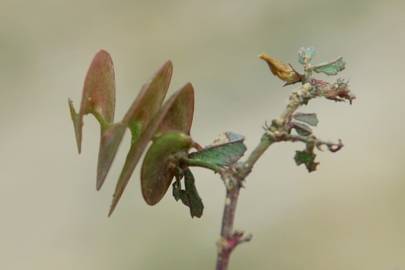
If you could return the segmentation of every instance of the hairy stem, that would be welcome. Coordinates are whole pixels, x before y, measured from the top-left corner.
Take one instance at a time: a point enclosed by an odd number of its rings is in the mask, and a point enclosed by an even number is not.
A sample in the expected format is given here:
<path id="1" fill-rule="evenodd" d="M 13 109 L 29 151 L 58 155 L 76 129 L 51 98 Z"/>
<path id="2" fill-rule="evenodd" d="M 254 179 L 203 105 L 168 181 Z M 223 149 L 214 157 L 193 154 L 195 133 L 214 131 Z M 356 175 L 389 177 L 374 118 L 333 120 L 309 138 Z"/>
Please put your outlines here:
<path id="1" fill-rule="evenodd" d="M 263 133 L 261 140 L 249 156 L 247 160 L 240 165 L 238 167 L 238 172 L 239 176 L 243 181 L 251 171 L 254 165 L 258 160 L 271 145 L 274 141 L 274 139 L 266 133 L 264 135 Z"/>
<path id="2" fill-rule="evenodd" d="M 227 190 L 225 204 L 222 221 L 221 232 L 221 238 L 218 242 L 218 253 L 216 269 L 219 270 L 223 270 L 228 269 L 229 259 L 232 251 L 235 246 L 231 243 L 235 241 L 232 239 L 233 231 L 233 227 L 238 198 L 240 189 L 239 187 L 236 187 L 231 190 Z"/>
<path id="3" fill-rule="evenodd" d="M 233 231 L 236 209 L 241 187 L 243 186 L 243 182 L 252 170 L 255 164 L 264 153 L 274 142 L 289 141 L 300 141 L 310 145 L 320 147 L 325 144 L 330 151 L 334 152 L 339 150 L 343 145 L 340 141 L 336 144 L 319 140 L 313 136 L 308 137 L 291 135 L 289 126 L 292 119 L 293 115 L 300 106 L 307 104 L 309 100 L 320 97 L 324 97 L 336 101 L 351 100 L 355 98 L 349 91 L 346 84 L 342 82 L 336 87 L 330 84 L 327 84 L 322 81 L 313 81 L 313 84 L 305 83 L 290 95 L 289 101 L 285 109 L 278 118 L 274 119 L 270 126 L 265 125 L 265 133 L 263 134 L 259 143 L 244 162 L 235 164 L 219 172 L 226 186 L 226 197 L 222 220 L 221 231 L 221 237 L 218 243 L 218 250 L 216 270 L 227 270 L 231 253 L 238 244 L 251 240 L 251 236 L 245 236 L 243 232 Z"/>
<path id="4" fill-rule="evenodd" d="M 245 236 L 241 233 L 233 231 L 236 209 L 242 183 L 251 171 L 253 167 L 262 155 L 274 141 L 268 134 L 264 134 L 262 137 L 260 142 L 252 152 L 246 161 L 240 164 L 235 168 L 231 168 L 227 171 L 221 173 L 226 186 L 226 197 L 222 220 L 221 231 L 221 238 L 218 242 L 218 251 L 216 269 L 219 270 L 224 270 L 228 269 L 229 259 L 234 248 L 239 244 L 250 240 L 251 236 Z"/>

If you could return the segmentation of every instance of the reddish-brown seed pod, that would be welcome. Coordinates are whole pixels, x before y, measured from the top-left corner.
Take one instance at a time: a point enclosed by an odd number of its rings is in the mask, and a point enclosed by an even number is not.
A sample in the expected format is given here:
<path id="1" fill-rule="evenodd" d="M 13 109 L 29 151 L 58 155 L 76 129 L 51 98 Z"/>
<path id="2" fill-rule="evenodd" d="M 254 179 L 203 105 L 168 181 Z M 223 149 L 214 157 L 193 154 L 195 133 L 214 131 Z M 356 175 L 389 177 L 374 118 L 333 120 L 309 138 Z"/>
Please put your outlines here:
<path id="1" fill-rule="evenodd" d="M 100 145 L 97 173 L 97 182 L 96 187 L 98 191 L 104 182 L 123 137 L 127 126 L 130 130 L 132 135 L 131 142 L 131 147 L 132 151 L 143 151 L 140 145 L 140 139 L 141 135 L 146 129 L 159 110 L 165 97 L 171 80 L 173 68 L 171 61 L 167 61 L 154 75 L 148 83 L 144 84 L 140 92 L 127 112 L 122 121 L 111 126 L 102 134 Z"/>
<path id="2" fill-rule="evenodd" d="M 186 134 L 190 134 L 194 110 L 194 92 L 192 84 L 188 83 L 172 95 L 164 104 L 156 116 L 144 132 L 140 134 L 139 141 L 136 146 L 132 145 L 117 183 L 109 215 L 111 215 L 119 201 L 128 182 L 143 152 L 148 144 L 156 134 L 161 134 L 168 131 L 180 131 Z"/>
<path id="3" fill-rule="evenodd" d="M 78 114 L 73 107 L 73 103 L 69 98 L 69 105 L 72 119 L 74 126 L 77 145 L 79 153 L 81 152 L 82 131 L 83 121 L 83 116 L 90 113 L 94 115 L 101 125 L 102 130 L 106 128 L 114 120 L 115 102 L 115 78 L 113 64 L 111 57 L 107 51 L 100 50 L 93 59 L 85 78 L 80 109 Z"/>

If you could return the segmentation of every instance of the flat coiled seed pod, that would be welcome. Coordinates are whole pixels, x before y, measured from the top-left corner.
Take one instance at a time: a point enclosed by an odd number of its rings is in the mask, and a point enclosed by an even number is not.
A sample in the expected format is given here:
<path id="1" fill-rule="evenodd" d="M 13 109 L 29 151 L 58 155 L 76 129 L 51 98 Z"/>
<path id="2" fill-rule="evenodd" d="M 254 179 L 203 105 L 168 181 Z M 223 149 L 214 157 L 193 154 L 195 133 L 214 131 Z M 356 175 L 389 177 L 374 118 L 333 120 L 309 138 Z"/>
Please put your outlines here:
<path id="1" fill-rule="evenodd" d="M 171 131 L 180 131 L 188 135 L 190 134 L 194 110 L 194 92 L 192 84 L 188 83 L 172 95 L 164 104 L 153 120 L 144 132 L 140 134 L 139 140 L 136 148 L 131 147 L 117 183 L 112 202 L 109 214 L 109 217 L 111 215 L 117 205 L 142 154 L 153 137 Z"/>
<path id="2" fill-rule="evenodd" d="M 101 127 L 101 134 L 105 130 L 108 125 L 112 123 L 114 119 L 115 103 L 115 77 L 112 59 L 108 52 L 101 50 L 94 57 L 86 75 L 83 88 L 81 104 L 79 113 L 76 113 L 73 105 L 73 101 L 69 99 L 69 104 L 70 112 L 74 127 L 78 152 L 81 153 L 82 134 L 83 120 L 83 116 L 90 113 L 94 115 L 99 122 Z"/>
<path id="3" fill-rule="evenodd" d="M 145 132 L 148 126 L 159 110 L 165 98 L 172 76 L 173 67 L 171 62 L 167 61 L 153 76 L 149 82 L 143 85 L 142 89 L 129 109 L 121 122 L 116 123 L 108 127 L 101 137 L 97 173 L 97 182 L 96 187 L 98 191 L 104 182 L 119 147 L 127 127 L 131 130 L 131 148 L 128 153 L 127 158 L 128 159 L 137 154 L 136 152 L 142 149 L 140 138 L 142 133 Z"/>
<path id="4" fill-rule="evenodd" d="M 167 191 L 175 175 L 177 166 L 176 161 L 173 157 L 174 154 L 181 152 L 187 152 L 192 145 L 192 141 L 191 137 L 184 133 L 179 131 L 171 131 L 164 133 L 155 139 L 146 154 L 142 165 L 141 176 L 142 196 L 149 205 L 153 205 L 159 202 L 163 197 Z"/>

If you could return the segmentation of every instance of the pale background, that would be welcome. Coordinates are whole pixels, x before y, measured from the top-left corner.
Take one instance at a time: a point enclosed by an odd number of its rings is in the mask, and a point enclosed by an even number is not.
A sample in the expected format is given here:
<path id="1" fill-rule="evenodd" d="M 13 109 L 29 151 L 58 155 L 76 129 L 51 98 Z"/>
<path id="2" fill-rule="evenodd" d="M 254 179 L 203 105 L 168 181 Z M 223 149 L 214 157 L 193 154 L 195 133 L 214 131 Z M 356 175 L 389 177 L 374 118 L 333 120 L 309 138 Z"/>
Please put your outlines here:
<path id="1" fill-rule="evenodd" d="M 258 0 L 252 1 L 76 1 L 40 0 L 34 1 L 0 0 L 0 213 L 0 270 L 54 270 L 213 269 L 225 188 L 217 177 L 208 171 L 196 170 L 197 184 L 206 206 L 203 219 L 191 219 L 186 208 L 168 196 L 154 208 L 147 206 L 141 198 L 137 169 L 112 219 L 106 216 L 112 193 L 128 147 L 129 135 L 122 146 L 104 187 L 100 192 L 95 192 L 95 171 L 99 135 L 96 122 L 89 116 L 85 122 L 82 156 L 77 154 L 67 103 L 68 96 L 79 104 L 84 76 L 94 54 L 102 47 L 112 54 L 116 70 L 117 90 L 117 119 L 121 118 L 144 83 L 165 60 L 170 59 L 175 63 L 171 92 L 190 80 L 195 85 L 197 99 L 193 134 L 196 141 L 207 144 L 222 131 L 232 130 L 244 134 L 250 149 L 257 143 L 262 133 L 261 126 L 281 112 L 292 88 L 281 88 L 281 82 L 271 76 L 266 65 L 256 57 L 263 51 L 298 66 L 295 53 L 299 47 L 311 45 L 319 49 L 315 61 L 321 62 L 342 55 L 348 64 L 343 76 L 350 79 L 352 88 L 358 97 L 353 106 L 323 101 L 314 102 L 303 111 L 318 113 L 321 122 L 315 132 L 324 139 L 343 139 L 346 147 L 337 154 L 321 153 L 319 171 L 311 174 L 294 164 L 293 153 L 302 145 L 280 144 L 272 147 L 258 164 L 242 192 L 237 213 L 236 227 L 254 233 L 254 241 L 239 247 L 232 256 L 231 269 L 330 270 L 405 270 L 405 145 L 404 141 L 405 89 L 404 63 L 405 51 L 405 1 L 325 1 L 321 0 L 289 1 Z"/>

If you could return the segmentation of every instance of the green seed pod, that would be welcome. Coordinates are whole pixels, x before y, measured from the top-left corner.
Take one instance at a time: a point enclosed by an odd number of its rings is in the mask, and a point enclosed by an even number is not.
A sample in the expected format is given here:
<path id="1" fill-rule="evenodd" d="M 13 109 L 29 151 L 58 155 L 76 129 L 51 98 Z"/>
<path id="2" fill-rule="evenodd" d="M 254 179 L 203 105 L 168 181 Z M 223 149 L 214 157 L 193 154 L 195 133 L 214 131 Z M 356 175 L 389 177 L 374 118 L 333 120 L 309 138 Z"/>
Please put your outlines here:
<path id="1" fill-rule="evenodd" d="M 188 135 L 178 131 L 170 131 L 163 134 L 156 138 L 146 153 L 142 166 L 141 173 L 141 181 L 142 193 L 145 200 L 149 205 L 153 205 L 157 203 L 162 199 L 170 185 L 175 174 L 177 165 L 177 162 L 173 155 L 180 152 L 186 152 L 191 148 L 192 140 Z"/>

